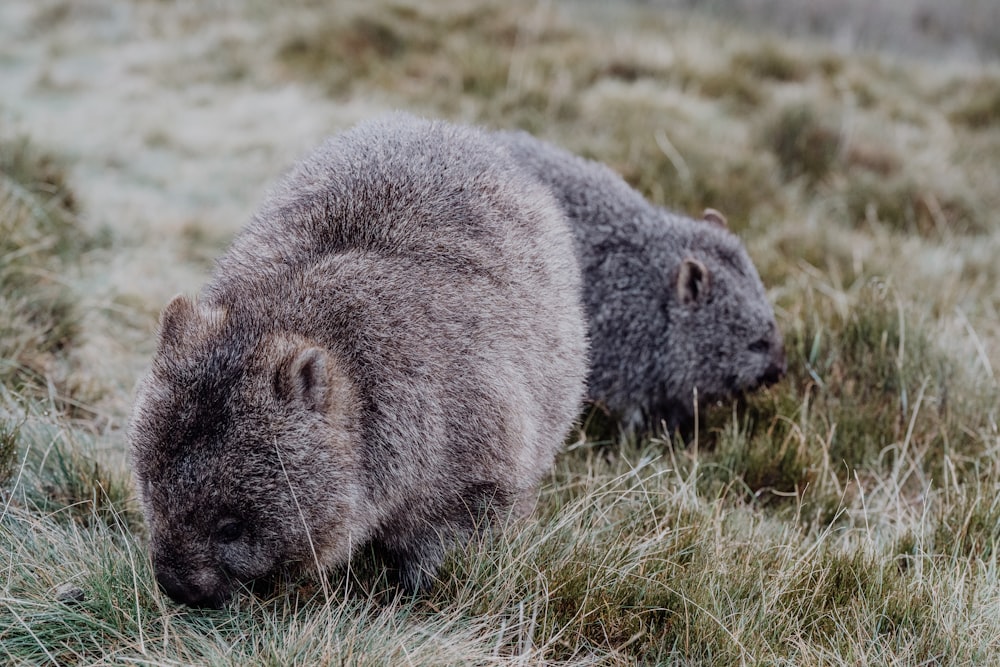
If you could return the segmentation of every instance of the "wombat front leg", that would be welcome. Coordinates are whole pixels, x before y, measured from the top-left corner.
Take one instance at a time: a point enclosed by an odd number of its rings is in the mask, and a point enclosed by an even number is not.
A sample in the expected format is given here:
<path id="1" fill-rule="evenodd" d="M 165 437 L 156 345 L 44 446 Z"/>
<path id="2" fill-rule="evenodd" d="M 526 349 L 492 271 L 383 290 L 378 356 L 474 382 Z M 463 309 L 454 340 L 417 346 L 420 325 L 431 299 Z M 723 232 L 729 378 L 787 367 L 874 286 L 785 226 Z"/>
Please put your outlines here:
<path id="1" fill-rule="evenodd" d="M 401 561 L 399 569 L 399 585 L 407 594 L 416 595 L 429 592 L 437 567 L 414 558 Z"/>
<path id="2" fill-rule="evenodd" d="M 430 530 L 427 534 L 418 536 L 408 535 L 405 544 L 393 543 L 383 540 L 372 543 L 378 558 L 389 568 L 390 575 L 394 575 L 398 586 L 409 595 L 425 593 L 430 589 L 436 574 L 445 557 L 448 543 L 436 532 Z"/>

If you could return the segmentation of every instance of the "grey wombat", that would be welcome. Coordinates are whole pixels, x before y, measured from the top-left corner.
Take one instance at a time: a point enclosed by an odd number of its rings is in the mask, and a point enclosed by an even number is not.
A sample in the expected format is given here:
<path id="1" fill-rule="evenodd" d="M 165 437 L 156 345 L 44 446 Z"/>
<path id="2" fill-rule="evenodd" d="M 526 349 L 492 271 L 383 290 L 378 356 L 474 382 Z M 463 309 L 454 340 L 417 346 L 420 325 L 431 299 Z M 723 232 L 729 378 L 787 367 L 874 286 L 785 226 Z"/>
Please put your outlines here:
<path id="1" fill-rule="evenodd" d="M 584 300 L 589 322 L 591 367 L 588 379 L 588 398 L 610 412 L 626 430 L 654 430 L 664 422 L 668 431 L 690 432 L 696 398 L 701 403 L 729 397 L 780 380 L 786 369 L 783 341 L 758 274 L 740 240 L 726 229 L 724 218 L 715 211 L 706 211 L 706 220 L 696 221 L 652 205 L 609 168 L 539 140 L 523 132 L 501 132 L 495 134 L 521 164 L 550 186 L 571 221 L 584 280 Z"/>
<path id="2" fill-rule="evenodd" d="M 223 605 L 238 584 L 289 566 L 324 569 L 346 562 L 365 543 L 389 557 L 406 589 L 426 587 L 449 547 L 492 514 L 531 507 L 534 493 L 580 410 L 586 372 L 586 329 L 580 297 L 580 280 L 567 221 L 549 191 L 519 167 L 495 141 L 476 129 L 396 115 L 359 125 L 327 141 L 291 171 L 223 256 L 197 302 L 178 295 L 163 311 L 152 370 L 140 385 L 130 425 L 130 447 L 137 487 L 148 524 L 156 579 L 173 599 L 196 606 Z"/>

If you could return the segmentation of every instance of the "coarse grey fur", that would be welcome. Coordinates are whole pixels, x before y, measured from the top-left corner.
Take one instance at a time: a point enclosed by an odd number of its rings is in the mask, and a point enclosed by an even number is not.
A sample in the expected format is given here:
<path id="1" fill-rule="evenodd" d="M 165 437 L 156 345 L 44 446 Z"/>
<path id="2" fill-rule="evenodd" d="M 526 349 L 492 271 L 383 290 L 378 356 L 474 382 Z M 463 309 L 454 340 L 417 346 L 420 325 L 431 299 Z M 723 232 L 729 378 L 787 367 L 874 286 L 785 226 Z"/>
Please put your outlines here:
<path id="1" fill-rule="evenodd" d="M 230 597 L 235 585 L 291 566 L 324 570 L 345 562 L 365 544 L 387 557 L 407 590 L 425 588 L 449 548 L 493 514 L 531 509 L 536 489 L 580 411 L 586 372 L 586 331 L 571 233 L 554 197 L 481 130 L 397 114 L 360 125 L 328 140 L 290 172 L 223 256 L 197 302 L 179 295 L 164 309 L 152 370 L 140 385 L 130 425 L 131 459 L 148 527 L 156 578 L 172 598 L 196 606 L 219 606 Z"/>
<path id="2" fill-rule="evenodd" d="M 717 211 L 706 211 L 705 220 L 694 220 L 652 205 L 611 169 L 520 132 L 501 132 L 495 134 L 521 164 L 550 186 L 570 220 L 576 239 L 576 250 L 584 277 L 584 298 L 592 350 L 587 397 L 612 414 L 626 430 L 655 430 L 664 424 L 669 432 L 690 433 L 697 401 L 702 405 L 776 382 L 787 370 L 782 339 L 758 273 L 740 240 L 725 227 L 725 220 Z"/>

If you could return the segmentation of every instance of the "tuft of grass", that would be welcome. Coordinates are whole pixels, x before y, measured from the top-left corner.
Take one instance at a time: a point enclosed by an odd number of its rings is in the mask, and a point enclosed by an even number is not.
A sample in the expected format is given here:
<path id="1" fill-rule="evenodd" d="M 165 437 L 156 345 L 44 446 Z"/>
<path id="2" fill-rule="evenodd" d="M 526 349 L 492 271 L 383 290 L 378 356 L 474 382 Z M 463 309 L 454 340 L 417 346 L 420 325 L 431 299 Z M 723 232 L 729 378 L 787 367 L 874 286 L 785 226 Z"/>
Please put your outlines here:
<path id="1" fill-rule="evenodd" d="M 20 431 L 22 423 L 12 418 L 7 418 L 0 422 L 0 488 L 6 485 L 11 478 L 16 468 Z"/>
<path id="2" fill-rule="evenodd" d="M 844 159 L 846 170 L 859 169 L 881 177 L 888 177 L 899 172 L 901 165 L 898 157 L 894 151 L 870 142 L 862 142 L 854 140 L 848 145 Z"/>
<path id="3" fill-rule="evenodd" d="M 594 72 L 594 80 L 609 79 L 623 81 L 629 83 L 634 83 L 642 79 L 663 79 L 668 77 L 670 70 L 656 64 L 644 62 L 638 58 L 616 55 L 607 64 Z"/>
<path id="4" fill-rule="evenodd" d="M 86 246 L 85 236 L 77 225 L 75 197 L 67 185 L 65 169 L 54 157 L 38 151 L 24 138 L 0 140 L 0 381 L 44 386 L 51 375 L 56 357 L 70 346 L 78 335 L 78 317 L 74 300 L 61 274 Z"/>
<path id="5" fill-rule="evenodd" d="M 704 462 L 699 488 L 706 495 L 726 494 L 765 505 L 791 498 L 799 498 L 813 484 L 824 463 L 812 440 L 802 428 L 790 421 L 798 412 L 799 407 L 788 397 L 772 397 L 773 401 L 780 402 L 767 423 L 756 421 L 767 417 L 767 411 L 751 411 L 742 415 L 736 412 L 709 438 L 715 447 Z"/>
<path id="6" fill-rule="evenodd" d="M 989 560 L 996 557 L 1000 539 L 1000 500 L 992 489 L 989 481 L 975 480 L 975 482 L 963 487 L 947 508 L 940 509 L 942 513 L 931 536 L 931 541 L 935 549 L 963 561 L 976 562 L 980 560 Z"/>
<path id="7" fill-rule="evenodd" d="M 783 82 L 800 82 L 808 76 L 809 70 L 802 60 L 790 54 L 772 42 L 765 42 L 758 48 L 739 52 L 733 55 L 730 62 L 731 69 L 737 71 L 744 71 L 759 80 Z"/>
<path id="8" fill-rule="evenodd" d="M 99 452 L 95 436 L 86 429 L 75 426 L 59 411 L 57 405 L 41 403 L 22 397 L 15 403 L 7 405 L 2 441 L 15 452 L 10 471 L 17 469 L 16 483 L 9 496 L 19 505 L 44 514 L 55 520 L 74 521 L 85 525 L 95 519 L 110 523 L 124 522 L 124 527 L 140 532 L 141 522 L 134 500 L 131 481 L 125 472 L 121 461 L 112 462 Z"/>
<path id="9" fill-rule="evenodd" d="M 908 176 L 886 177 L 880 174 L 855 171 L 847 178 L 843 196 L 848 220 L 852 225 L 862 225 L 873 222 L 881 223 L 906 234 L 933 235 L 944 237 L 954 234 L 971 233 L 982 233 L 990 228 L 989 221 L 980 213 L 977 206 L 960 193 L 949 194 L 943 193 L 933 186 L 922 185 Z"/>
<path id="10" fill-rule="evenodd" d="M 773 161 L 765 154 L 745 153 L 741 147 L 712 141 L 688 125 L 688 120 L 657 112 L 647 104 L 630 102 L 609 104 L 608 114 L 615 120 L 606 128 L 596 128 L 594 133 L 611 132 L 610 137 L 599 153 L 584 146 L 580 153 L 610 163 L 625 180 L 655 204 L 697 216 L 707 207 L 716 208 L 726 213 L 735 231 L 742 229 L 751 215 L 773 216 L 784 207 L 784 201 L 773 173 Z"/>
<path id="11" fill-rule="evenodd" d="M 572 119 L 576 111 L 573 99 L 562 92 L 593 76 L 593 68 L 578 69 L 570 66 L 577 52 L 567 33 L 539 6 L 525 1 L 512 4 L 490 3 L 473 7 L 461 2 L 449 2 L 430 8 L 420 5 L 401 4 L 375 10 L 361 5 L 351 13 L 324 13 L 316 22 L 291 34 L 279 47 L 275 56 L 289 76 L 321 83 L 333 97 L 346 97 L 378 86 L 380 95 L 388 91 L 400 92 L 418 107 L 445 109 L 454 115 L 473 105 L 480 121 L 506 120 L 505 124 L 538 129 L 544 120 Z M 524 61 L 520 52 L 526 45 L 538 53 L 538 57 Z"/>
<path id="12" fill-rule="evenodd" d="M 984 79 L 974 86 L 967 98 L 952 110 L 949 117 L 953 123 L 974 130 L 982 130 L 994 127 L 1000 126 L 1000 80 L 994 79 Z"/>
<path id="13" fill-rule="evenodd" d="M 66 237 L 66 227 L 73 224 L 72 216 L 78 212 L 76 197 L 68 185 L 65 165 L 53 155 L 37 150 L 26 136 L 3 139 L 0 154 L 0 168 L 6 188 L 15 190 L 14 196 L 31 197 L 26 204 L 33 207 L 44 232 L 59 234 L 60 242 L 56 247 L 66 249 L 71 245 L 71 240 Z M 18 244 L 19 235 L 5 235 L 5 247 L 13 247 Z"/>
<path id="14" fill-rule="evenodd" d="M 877 284 L 854 293 L 843 302 L 811 302 L 812 314 L 785 332 L 790 374 L 781 384 L 748 397 L 738 406 L 709 409 L 703 415 L 703 436 L 700 444 L 698 490 L 703 495 L 730 499 L 774 512 L 776 516 L 829 525 L 843 520 L 855 497 L 852 487 L 888 494 L 893 502 L 919 497 L 926 489 L 948 483 L 981 485 L 980 460 L 995 448 L 996 414 L 1000 388 L 979 373 L 970 373 L 963 360 L 940 346 L 924 320 L 909 312 L 892 292 Z"/>
<path id="15" fill-rule="evenodd" d="M 223 238 L 216 232 L 209 227 L 196 220 L 190 220 L 180 229 L 179 238 L 182 243 L 181 251 L 185 260 L 193 264 L 200 265 L 209 270 L 214 264 L 215 258 L 224 251 L 228 242 L 228 238 Z"/>
<path id="16" fill-rule="evenodd" d="M 745 76 L 738 72 L 730 69 L 725 70 L 713 72 L 701 77 L 698 83 L 699 89 L 702 94 L 710 98 L 725 100 L 732 104 L 739 110 L 755 109 L 761 106 L 768 96 L 758 81 L 752 77 Z"/>
<path id="17" fill-rule="evenodd" d="M 392 60 L 410 51 L 429 47 L 420 40 L 401 34 L 392 22 L 372 16 L 357 16 L 337 23 L 316 26 L 287 38 L 278 49 L 277 58 L 291 71 L 318 78 L 334 93 L 344 91 L 354 79 L 363 79 L 374 75 L 379 67 L 389 67 Z"/>
<path id="18" fill-rule="evenodd" d="M 804 178 L 808 186 L 814 186 L 826 178 L 833 168 L 840 152 L 840 133 L 835 127 L 820 118 L 818 113 L 808 105 L 785 108 L 763 131 L 762 144 L 770 149 L 778 160 L 785 180 Z"/>
<path id="19" fill-rule="evenodd" d="M 951 455 L 971 460 L 983 454 L 991 426 L 988 407 L 999 398 L 996 389 L 964 373 L 962 364 L 938 347 L 929 331 L 878 286 L 866 288 L 846 313 L 828 309 L 793 329 L 786 338 L 790 372 L 788 380 L 777 389 L 750 399 L 752 421 L 769 426 L 762 436 L 767 444 L 779 433 L 779 443 L 798 436 L 812 443 L 821 442 L 828 466 L 846 483 L 860 468 L 884 476 L 898 470 L 906 456 L 912 456 L 919 442 L 921 471 L 940 483 L 946 473 L 971 474 L 969 469 L 944 460 Z M 770 462 L 780 469 L 781 457 Z M 816 466 L 816 458 L 802 457 Z M 792 468 L 808 471 L 808 466 Z"/>

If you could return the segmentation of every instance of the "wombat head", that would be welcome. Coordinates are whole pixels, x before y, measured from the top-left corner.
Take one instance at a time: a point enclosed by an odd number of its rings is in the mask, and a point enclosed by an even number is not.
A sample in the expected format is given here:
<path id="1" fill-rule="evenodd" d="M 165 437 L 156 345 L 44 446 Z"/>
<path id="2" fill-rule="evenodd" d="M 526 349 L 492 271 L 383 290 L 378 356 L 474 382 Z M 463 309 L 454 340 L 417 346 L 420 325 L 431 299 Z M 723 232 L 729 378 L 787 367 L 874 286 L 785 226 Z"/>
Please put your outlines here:
<path id="1" fill-rule="evenodd" d="M 140 386 L 129 429 L 130 449 L 138 491 L 150 533 L 152 559 L 158 583 L 173 600 L 196 606 L 221 606 L 230 596 L 235 585 L 265 575 L 286 564 L 321 565 L 348 559 L 351 546 L 351 530 L 359 484 L 353 415 L 358 411 L 353 392 L 331 352 L 296 336 L 264 331 L 245 316 L 196 305 L 180 295 L 168 304 L 161 317 L 158 349 L 150 372 Z"/>
<path id="2" fill-rule="evenodd" d="M 674 294 L 670 302 L 671 335 L 668 353 L 680 396 L 692 396 L 696 388 L 700 401 L 709 401 L 744 393 L 777 382 L 787 371 L 782 337 L 776 325 L 774 314 L 758 274 L 743 245 L 725 227 L 725 217 L 709 208 L 703 221 L 684 220 L 686 245 L 682 260 L 670 278 Z"/>

